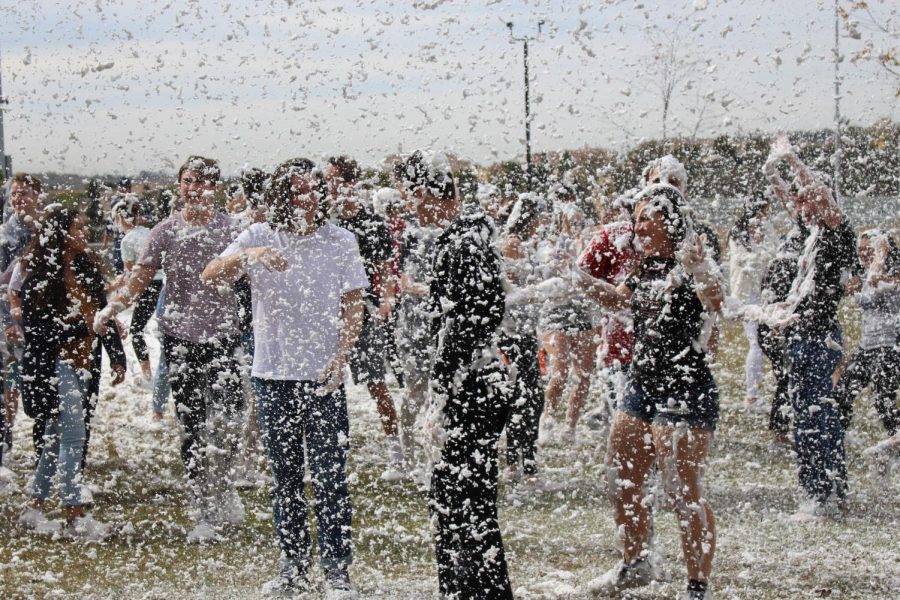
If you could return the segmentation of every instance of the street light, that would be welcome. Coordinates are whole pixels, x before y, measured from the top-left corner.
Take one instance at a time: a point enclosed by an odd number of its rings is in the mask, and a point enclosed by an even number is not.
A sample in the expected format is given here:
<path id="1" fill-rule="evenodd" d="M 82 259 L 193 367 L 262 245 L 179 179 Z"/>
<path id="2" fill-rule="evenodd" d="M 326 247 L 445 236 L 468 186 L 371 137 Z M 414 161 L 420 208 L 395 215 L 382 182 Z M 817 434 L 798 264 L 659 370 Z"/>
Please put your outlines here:
<path id="1" fill-rule="evenodd" d="M 529 75 L 528 46 L 530 41 L 535 41 L 539 38 L 544 20 L 539 20 L 537 26 L 537 35 L 530 37 L 528 36 L 516 37 L 513 32 L 514 22 L 506 22 L 510 35 L 511 42 L 521 42 L 523 46 L 524 80 L 525 135 L 526 165 L 526 181 L 529 192 L 533 186 L 532 175 L 531 148 L 531 136 L 530 127 L 531 123 L 530 112 L 530 86 Z"/>
<path id="2" fill-rule="evenodd" d="M 0 64 L 0 174 L 5 182 L 11 175 L 11 160 L 5 153 L 5 142 L 3 122 L 3 116 L 4 106 L 8 104 L 8 100 L 2 95 L 2 64 Z"/>

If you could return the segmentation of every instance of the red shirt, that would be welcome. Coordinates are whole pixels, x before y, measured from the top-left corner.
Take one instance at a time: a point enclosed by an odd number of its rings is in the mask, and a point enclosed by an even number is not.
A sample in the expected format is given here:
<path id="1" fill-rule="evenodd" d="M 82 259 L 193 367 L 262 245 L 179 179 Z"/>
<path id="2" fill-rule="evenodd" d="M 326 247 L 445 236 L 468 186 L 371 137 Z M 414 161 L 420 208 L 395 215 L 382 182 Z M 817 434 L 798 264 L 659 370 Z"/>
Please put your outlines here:
<path id="1" fill-rule="evenodd" d="M 604 225 L 593 238 L 579 260 L 579 267 L 592 276 L 614 285 L 620 284 L 628 277 L 638 257 L 632 242 L 633 233 L 631 223 L 627 222 L 616 222 Z M 604 366 L 625 365 L 630 363 L 633 341 L 633 333 L 630 321 L 623 315 L 608 315 L 603 332 L 601 346 Z"/>

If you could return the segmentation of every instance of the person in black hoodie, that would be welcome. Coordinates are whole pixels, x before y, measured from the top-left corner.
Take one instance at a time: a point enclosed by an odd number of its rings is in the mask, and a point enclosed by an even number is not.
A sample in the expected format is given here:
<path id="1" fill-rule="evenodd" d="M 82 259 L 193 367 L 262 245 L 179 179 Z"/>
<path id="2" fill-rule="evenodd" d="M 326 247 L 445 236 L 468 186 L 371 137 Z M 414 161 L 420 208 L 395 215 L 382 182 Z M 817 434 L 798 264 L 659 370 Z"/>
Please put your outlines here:
<path id="1" fill-rule="evenodd" d="M 500 257 L 494 245 L 494 225 L 481 208 L 474 206 L 461 209 L 451 171 L 443 157 L 416 152 L 406 161 L 404 177 L 417 202 L 429 205 L 449 223 L 436 242 L 433 265 L 434 276 L 429 287 L 429 302 L 433 318 L 431 332 L 436 347 L 430 376 L 427 427 L 435 447 L 429 504 L 434 526 L 440 595 L 448 599 L 512 599 L 512 595 L 496 508 L 498 471 L 497 442 L 506 421 L 510 398 L 495 341 L 505 310 Z"/>

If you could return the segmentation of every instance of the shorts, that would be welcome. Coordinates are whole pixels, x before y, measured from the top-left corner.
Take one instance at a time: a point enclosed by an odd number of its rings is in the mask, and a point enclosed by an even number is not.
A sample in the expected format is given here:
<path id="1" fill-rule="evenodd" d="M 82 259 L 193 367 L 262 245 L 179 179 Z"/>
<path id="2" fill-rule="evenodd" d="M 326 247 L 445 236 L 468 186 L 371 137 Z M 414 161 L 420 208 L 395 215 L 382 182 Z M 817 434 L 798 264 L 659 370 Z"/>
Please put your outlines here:
<path id="1" fill-rule="evenodd" d="M 388 347 L 385 328 L 375 323 L 374 319 L 367 316 L 364 320 L 360 333 L 350 358 L 350 368 L 354 383 L 384 383 L 386 372 L 385 361 L 388 356 Z"/>
<path id="2" fill-rule="evenodd" d="M 634 382 L 630 382 L 624 394 L 619 401 L 617 408 L 625 413 L 651 424 L 672 426 L 685 422 L 690 428 L 714 431 L 719 417 L 719 396 L 717 386 L 713 380 L 708 383 L 699 385 L 697 389 L 680 399 L 673 397 L 649 396 Z"/>
<path id="3" fill-rule="evenodd" d="M 540 313 L 540 331 L 545 332 L 561 332 L 569 334 L 573 334 L 586 331 L 590 331 L 594 328 L 590 312 L 584 302 L 570 301 L 565 303 L 545 307 Z"/>

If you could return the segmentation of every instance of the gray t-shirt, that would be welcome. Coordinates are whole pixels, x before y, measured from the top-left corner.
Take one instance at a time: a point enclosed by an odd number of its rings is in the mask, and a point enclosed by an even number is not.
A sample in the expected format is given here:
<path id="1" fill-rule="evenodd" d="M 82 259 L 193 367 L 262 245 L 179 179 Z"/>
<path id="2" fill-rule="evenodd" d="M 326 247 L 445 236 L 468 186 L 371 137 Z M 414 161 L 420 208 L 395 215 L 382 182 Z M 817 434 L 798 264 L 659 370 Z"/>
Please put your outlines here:
<path id="1" fill-rule="evenodd" d="M 218 211 L 206 226 L 189 225 L 179 211 L 157 225 L 151 231 L 146 246 L 138 264 L 163 270 L 166 278 L 166 298 L 165 311 L 160 321 L 160 326 L 166 335 L 196 343 L 238 335 L 236 298 L 231 287 L 217 288 L 200 282 L 200 276 L 208 263 L 222 253 L 237 235 L 232 218 Z"/>

